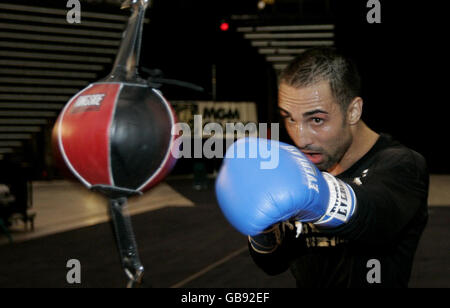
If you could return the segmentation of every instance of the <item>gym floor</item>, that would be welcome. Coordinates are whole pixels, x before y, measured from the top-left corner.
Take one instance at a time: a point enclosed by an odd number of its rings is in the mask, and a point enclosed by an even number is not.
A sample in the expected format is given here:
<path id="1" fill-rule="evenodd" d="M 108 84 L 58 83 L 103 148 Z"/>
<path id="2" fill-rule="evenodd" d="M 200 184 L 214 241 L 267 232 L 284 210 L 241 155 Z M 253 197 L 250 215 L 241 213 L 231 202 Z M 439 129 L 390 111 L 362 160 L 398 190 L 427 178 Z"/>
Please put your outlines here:
<path id="1" fill-rule="evenodd" d="M 128 208 L 131 215 L 141 260 L 145 268 L 143 287 L 173 288 L 295 288 L 295 282 L 289 272 L 273 277 L 266 275 L 254 265 L 248 253 L 246 238 L 233 229 L 224 218 L 216 204 L 212 179 L 208 179 L 208 187 L 202 190 L 194 190 L 192 178 L 171 177 L 143 196 L 131 199 Z M 126 277 L 122 270 L 107 212 L 106 200 L 76 183 L 61 181 L 33 183 L 33 210 L 37 215 L 33 232 L 20 223 L 10 227 L 14 243 L 8 244 L 7 237 L 0 233 L 0 287 L 96 287 L 126 287 Z M 450 176 L 432 176 L 430 191 L 430 218 L 417 252 L 409 287 L 450 287 L 450 229 L 447 224 L 450 219 Z M 81 284 L 70 285 L 67 281 L 67 260 L 78 259 L 81 265 Z"/>

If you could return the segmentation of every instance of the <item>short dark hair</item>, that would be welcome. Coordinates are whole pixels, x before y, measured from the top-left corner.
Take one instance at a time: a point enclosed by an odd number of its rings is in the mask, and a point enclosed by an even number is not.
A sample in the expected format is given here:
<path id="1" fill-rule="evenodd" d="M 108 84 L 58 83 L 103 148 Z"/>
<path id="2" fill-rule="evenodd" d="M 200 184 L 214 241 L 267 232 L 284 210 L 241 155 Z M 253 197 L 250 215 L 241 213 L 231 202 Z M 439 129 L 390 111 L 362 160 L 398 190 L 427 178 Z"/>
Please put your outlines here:
<path id="1" fill-rule="evenodd" d="M 307 50 L 293 60 L 284 70 L 280 76 L 280 84 L 284 83 L 290 86 L 297 88 L 310 86 L 322 81 L 328 81 L 330 85 L 332 93 L 344 112 L 352 100 L 356 97 L 360 96 L 361 88 L 361 79 L 355 63 L 350 59 L 344 56 L 334 48 L 328 47 L 321 47 Z"/>

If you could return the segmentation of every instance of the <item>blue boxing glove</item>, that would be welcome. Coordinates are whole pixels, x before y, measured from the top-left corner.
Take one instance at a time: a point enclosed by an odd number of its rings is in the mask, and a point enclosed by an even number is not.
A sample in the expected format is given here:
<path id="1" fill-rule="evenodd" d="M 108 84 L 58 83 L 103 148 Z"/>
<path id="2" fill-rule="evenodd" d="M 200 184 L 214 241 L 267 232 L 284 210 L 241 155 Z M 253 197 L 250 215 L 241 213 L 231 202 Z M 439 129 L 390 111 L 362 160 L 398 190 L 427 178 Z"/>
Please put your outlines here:
<path id="1" fill-rule="evenodd" d="M 354 213 L 356 208 L 356 197 L 352 188 L 344 182 L 325 172 L 321 172 L 296 147 L 277 141 L 255 138 L 244 138 L 235 142 L 227 151 L 215 185 L 217 199 L 223 213 L 230 223 L 239 231 L 245 235 L 253 236 L 259 234 L 274 224 L 291 219 L 307 223 L 312 223 L 321 228 L 335 228 L 347 222 Z M 270 156 L 271 164 L 266 161 Z"/>

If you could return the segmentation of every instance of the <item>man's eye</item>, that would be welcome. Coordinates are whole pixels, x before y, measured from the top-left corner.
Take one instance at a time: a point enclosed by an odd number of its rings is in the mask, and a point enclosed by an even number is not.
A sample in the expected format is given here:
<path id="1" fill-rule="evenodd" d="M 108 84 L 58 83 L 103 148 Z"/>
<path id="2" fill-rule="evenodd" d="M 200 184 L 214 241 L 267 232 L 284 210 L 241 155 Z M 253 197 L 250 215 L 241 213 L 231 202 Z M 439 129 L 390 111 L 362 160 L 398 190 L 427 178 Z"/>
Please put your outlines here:
<path id="1" fill-rule="evenodd" d="M 324 121 L 323 119 L 319 118 L 312 118 L 313 123 L 317 125 L 319 125 L 323 123 Z"/>

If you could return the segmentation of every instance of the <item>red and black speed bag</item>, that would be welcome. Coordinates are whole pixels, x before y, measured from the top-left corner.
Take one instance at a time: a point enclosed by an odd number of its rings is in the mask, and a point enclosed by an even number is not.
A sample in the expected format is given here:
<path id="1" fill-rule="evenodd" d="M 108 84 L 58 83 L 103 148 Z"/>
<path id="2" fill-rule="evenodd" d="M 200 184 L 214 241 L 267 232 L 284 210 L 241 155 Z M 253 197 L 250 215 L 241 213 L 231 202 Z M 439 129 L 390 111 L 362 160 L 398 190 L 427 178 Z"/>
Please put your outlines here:
<path id="1" fill-rule="evenodd" d="M 53 142 L 57 155 L 80 181 L 89 188 L 95 185 L 102 185 L 133 190 L 142 192 L 149 189 L 165 177 L 170 171 L 176 161 L 173 154 L 178 150 L 173 147 L 176 136 L 171 133 L 176 121 L 175 114 L 171 106 L 161 93 L 145 84 L 118 82 L 99 82 L 92 84 L 74 96 L 66 105 L 59 116 L 53 131 Z"/>

